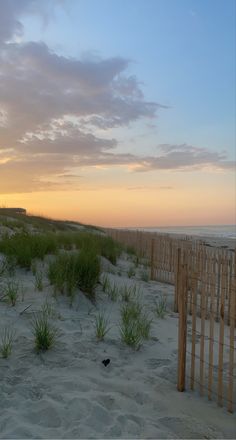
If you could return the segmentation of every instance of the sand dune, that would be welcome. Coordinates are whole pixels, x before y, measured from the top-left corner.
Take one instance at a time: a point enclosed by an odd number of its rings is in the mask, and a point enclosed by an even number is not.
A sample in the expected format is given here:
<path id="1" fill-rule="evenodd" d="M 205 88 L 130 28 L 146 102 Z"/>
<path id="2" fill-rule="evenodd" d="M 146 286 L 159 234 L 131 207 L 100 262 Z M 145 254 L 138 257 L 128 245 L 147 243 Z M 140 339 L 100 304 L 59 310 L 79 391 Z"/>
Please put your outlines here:
<path id="1" fill-rule="evenodd" d="M 142 266 L 137 269 L 134 277 L 128 279 L 127 272 L 133 264 L 124 253 L 115 267 L 103 258 L 103 271 L 116 286 L 129 285 L 140 285 L 140 301 L 153 319 L 150 338 L 137 351 L 121 343 L 119 330 L 121 298 L 114 302 L 102 291 L 101 284 L 96 289 L 97 301 L 94 305 L 79 290 L 71 307 L 68 298 L 64 296 L 53 297 L 52 290 L 45 275 L 43 280 L 44 288 L 42 292 L 36 291 L 34 277 L 31 273 L 18 268 L 15 276 L 22 286 L 21 295 L 14 308 L 2 300 L 0 304 L 0 328 L 8 325 L 14 328 L 15 336 L 12 353 L 8 359 L 0 358 L 0 438 L 68 438 L 159 438 L 235 438 L 235 417 L 224 410 L 192 393 L 180 393 L 176 391 L 178 318 L 172 311 L 173 287 L 153 281 L 143 282 L 140 277 Z M 38 312 L 46 300 L 51 304 L 53 311 L 52 320 L 60 332 L 56 345 L 50 350 L 37 354 L 34 348 L 31 321 L 34 312 Z M 94 322 L 97 311 L 105 311 L 109 319 L 111 328 L 101 343 L 96 340 Z M 154 302 L 162 295 L 167 296 L 168 310 L 164 319 L 158 318 L 154 312 Z M 107 358 L 111 360 L 106 368 L 102 361 Z M 1 277 L 0 287 L 3 292 L 4 277 Z"/>

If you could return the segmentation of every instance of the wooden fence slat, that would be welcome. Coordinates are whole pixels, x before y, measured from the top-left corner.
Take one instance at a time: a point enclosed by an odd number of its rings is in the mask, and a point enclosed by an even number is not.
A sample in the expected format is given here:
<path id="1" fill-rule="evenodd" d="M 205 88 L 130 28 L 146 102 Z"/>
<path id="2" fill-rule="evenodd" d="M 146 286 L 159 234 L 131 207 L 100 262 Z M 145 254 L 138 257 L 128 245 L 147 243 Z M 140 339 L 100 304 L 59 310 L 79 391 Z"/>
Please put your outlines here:
<path id="1" fill-rule="evenodd" d="M 216 264 L 215 260 L 216 259 L 212 260 L 211 269 L 211 275 L 210 280 L 211 284 L 210 289 L 210 320 L 209 341 L 209 359 L 208 380 L 208 399 L 211 400 L 212 396 L 213 373 L 213 360 L 214 338 L 214 334 L 215 312 L 215 290 L 216 286 L 215 277 L 215 270 Z"/>
<path id="2" fill-rule="evenodd" d="M 180 274 L 179 273 L 180 290 L 178 298 L 179 317 L 178 340 L 178 378 L 177 389 L 181 392 L 185 390 L 185 383 L 186 361 L 186 350 L 187 328 L 187 306 L 186 302 L 187 298 L 187 268 L 186 264 L 182 264 Z"/>
<path id="3" fill-rule="evenodd" d="M 178 306 L 179 308 L 178 300 L 180 288 L 180 284 L 181 280 L 180 278 L 181 272 L 181 250 L 182 249 L 178 248 L 176 254 L 176 260 L 177 258 L 176 265 L 176 279 L 175 283 L 174 300 L 174 312 L 176 313 L 179 311 Z"/>
<path id="4" fill-rule="evenodd" d="M 204 366 L 205 358 L 205 326 L 206 304 L 206 286 L 207 276 L 205 268 L 206 261 L 205 256 L 205 252 L 202 256 L 202 263 L 201 267 L 202 271 L 202 276 L 201 297 L 200 305 L 201 319 L 201 325 L 200 346 L 200 395 L 203 395 L 204 391 L 204 378 L 205 364 Z"/>
<path id="5" fill-rule="evenodd" d="M 234 273 L 233 275 L 231 271 L 230 295 L 231 299 L 230 322 L 230 340 L 229 363 L 229 367 L 228 390 L 228 404 L 227 408 L 229 412 L 233 413 L 233 395 L 234 383 L 233 379 L 234 369 L 234 347 L 235 319 L 235 315 L 234 313 L 236 298 L 235 299 L 236 293 L 236 264 L 234 264 Z M 236 255 L 235 258 L 235 262 L 233 263 L 236 263 Z"/>
<path id="6" fill-rule="evenodd" d="M 218 370 L 218 405 L 221 406 L 223 405 L 223 363 L 224 343 L 224 321 L 225 309 L 224 311 L 225 303 L 225 290 L 226 286 L 225 279 L 225 268 L 224 261 L 225 260 L 221 259 L 221 270 L 222 284 L 221 288 L 220 305 L 220 324 L 219 345 Z"/>
<path id="7" fill-rule="evenodd" d="M 153 237 L 151 240 L 151 272 L 150 276 L 151 280 L 154 280 L 154 253 L 155 241 Z"/>
<path id="8" fill-rule="evenodd" d="M 191 358 L 191 365 L 190 382 L 190 386 L 192 390 L 194 390 L 195 372 L 195 360 L 196 340 L 196 319 L 197 299 L 197 277 L 198 275 L 196 271 L 194 277 L 194 278 L 192 286 L 193 291 L 191 296 L 192 300 L 192 337 Z"/>

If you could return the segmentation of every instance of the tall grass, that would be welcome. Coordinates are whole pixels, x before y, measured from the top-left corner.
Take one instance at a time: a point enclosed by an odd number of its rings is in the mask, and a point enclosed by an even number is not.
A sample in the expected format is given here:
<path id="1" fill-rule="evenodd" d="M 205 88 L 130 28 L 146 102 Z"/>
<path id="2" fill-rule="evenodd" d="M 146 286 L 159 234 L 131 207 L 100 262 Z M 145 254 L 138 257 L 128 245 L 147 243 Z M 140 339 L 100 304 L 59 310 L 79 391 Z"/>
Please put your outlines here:
<path id="1" fill-rule="evenodd" d="M 116 242 L 110 237 L 95 233 L 88 233 L 84 232 L 78 234 L 76 240 L 75 239 L 77 248 L 82 250 L 85 249 L 93 249 L 97 254 L 102 256 L 108 259 L 112 264 L 116 264 L 118 258 L 121 252 L 122 248 L 120 244 Z"/>
<path id="2" fill-rule="evenodd" d="M 35 274 L 35 287 L 38 291 L 42 291 L 43 289 L 43 274 L 42 270 L 40 270 L 38 269 Z"/>
<path id="3" fill-rule="evenodd" d="M 1 332 L 0 348 L 0 352 L 3 358 L 8 358 L 10 355 L 11 354 L 14 337 L 14 331 L 10 328 L 5 326 Z"/>
<path id="4" fill-rule="evenodd" d="M 54 285 L 56 291 L 66 294 L 71 297 L 74 295 L 76 287 L 78 287 L 83 291 L 88 294 L 91 299 L 95 297 L 94 289 L 99 280 L 100 270 L 100 260 L 94 251 L 90 249 L 87 250 L 83 249 L 81 251 L 73 254 L 68 254 L 64 253 L 57 256 L 54 261 L 49 264 L 48 277 L 51 284 Z"/>
<path id="5" fill-rule="evenodd" d="M 77 285 L 78 279 L 78 275 L 76 272 L 76 257 L 73 253 L 72 255 L 65 253 L 63 253 L 56 256 L 55 260 L 49 263 L 48 273 L 48 277 L 50 282 L 50 284 L 54 286 L 55 292 L 58 292 L 62 294 L 66 294 L 72 298 Z"/>
<path id="6" fill-rule="evenodd" d="M 32 326 L 34 338 L 35 347 L 37 352 L 41 351 L 45 351 L 51 348 L 55 343 L 58 336 L 58 330 L 50 323 L 49 319 L 48 314 L 44 312 L 40 312 L 40 313 L 34 315 L 34 317 L 32 321 Z"/>
<path id="7" fill-rule="evenodd" d="M 45 255 L 49 253 L 54 254 L 57 250 L 57 244 L 56 240 L 55 235 L 51 234 L 34 234 L 36 235 L 25 233 L 17 233 L 11 237 L 7 236 L 3 237 L 0 241 L 0 252 L 4 253 L 8 257 L 14 257 L 18 265 L 27 269 L 30 269 L 32 261 L 34 258 L 43 259 Z"/>
<path id="8" fill-rule="evenodd" d="M 11 306 L 15 306 L 17 301 L 19 297 L 19 292 L 20 286 L 18 282 L 14 280 L 8 280 L 6 284 L 5 291 L 5 297 L 7 300 L 11 305 Z"/>
<path id="9" fill-rule="evenodd" d="M 95 324 L 96 336 L 99 341 L 103 340 L 105 336 L 108 332 L 110 330 L 109 325 L 109 321 L 107 317 L 106 317 L 104 313 L 99 313 L 95 318 Z"/>
<path id="10" fill-rule="evenodd" d="M 46 254 L 55 254 L 60 249 L 70 250 L 76 248 L 82 251 L 90 251 L 95 254 L 103 256 L 108 259 L 114 264 L 116 264 L 117 259 L 121 252 L 121 246 L 111 238 L 94 232 L 75 232 L 69 231 L 65 232 L 59 232 L 55 233 L 49 232 L 35 234 L 31 234 L 26 232 L 18 232 L 11 236 L 5 235 L 0 241 L 0 251 L 8 257 L 14 257 L 18 265 L 29 270 L 34 259 L 43 259 Z"/>
<path id="11" fill-rule="evenodd" d="M 163 295 L 161 295 L 154 303 L 154 312 L 159 318 L 164 319 L 167 312 L 167 301 L 165 296 Z"/>
<path id="12" fill-rule="evenodd" d="M 148 314 L 142 311 L 142 307 L 140 303 L 136 302 L 130 302 L 122 306 L 121 310 L 121 314 L 120 333 L 122 342 L 132 347 L 137 350 L 139 349 L 142 343 L 143 339 L 149 339 L 152 320 L 149 318 Z"/>

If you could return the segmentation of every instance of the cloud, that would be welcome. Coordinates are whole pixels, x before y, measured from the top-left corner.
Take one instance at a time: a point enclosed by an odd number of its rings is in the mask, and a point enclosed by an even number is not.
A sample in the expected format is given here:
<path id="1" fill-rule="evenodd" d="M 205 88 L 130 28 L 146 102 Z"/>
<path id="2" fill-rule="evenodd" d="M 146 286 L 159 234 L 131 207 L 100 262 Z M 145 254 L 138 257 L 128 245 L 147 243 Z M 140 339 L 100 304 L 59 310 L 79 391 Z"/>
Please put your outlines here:
<path id="1" fill-rule="evenodd" d="M 175 188 L 172 186 L 153 186 L 146 185 L 142 186 L 134 186 L 126 188 L 127 190 L 132 191 L 147 191 L 145 190 L 151 191 L 149 190 L 157 191 L 162 190 L 167 191 L 172 190 Z"/>
<path id="2" fill-rule="evenodd" d="M 145 118 L 148 125 L 155 122 L 158 110 L 166 107 L 160 103 L 146 101 L 141 88 L 141 84 L 135 75 L 127 75 L 131 60 L 121 57 L 101 58 L 97 57 L 80 59 L 58 55 L 43 42 L 27 42 L 23 44 L 17 39 L 24 31 L 20 18 L 25 14 L 37 14 L 45 20 L 50 20 L 53 7 L 61 2 L 57 0 L 0 0 L 1 5 L 0 26 L 0 187 L 2 193 L 58 189 L 58 187 L 69 188 L 70 179 L 60 179 L 60 175 L 73 175 L 73 169 L 102 165 L 107 166 L 122 166 L 136 172 L 148 172 L 154 170 L 180 170 L 201 169 L 208 166 L 221 169 L 231 169 L 232 163 L 227 161 L 225 155 L 188 145 L 160 145 L 155 156 L 140 156 L 128 153 L 119 154 L 114 151 L 119 142 L 110 134 L 114 127 L 127 127 L 134 122 Z"/>

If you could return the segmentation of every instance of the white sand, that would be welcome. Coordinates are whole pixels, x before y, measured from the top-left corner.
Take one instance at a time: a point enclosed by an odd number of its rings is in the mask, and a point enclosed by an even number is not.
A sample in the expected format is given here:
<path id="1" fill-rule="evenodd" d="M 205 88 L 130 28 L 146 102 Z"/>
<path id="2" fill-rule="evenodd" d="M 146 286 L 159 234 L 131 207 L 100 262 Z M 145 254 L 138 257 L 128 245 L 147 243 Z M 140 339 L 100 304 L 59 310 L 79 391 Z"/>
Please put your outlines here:
<path id="1" fill-rule="evenodd" d="M 67 297 L 60 295 L 56 301 L 52 296 L 52 288 L 48 286 L 41 292 L 36 291 L 34 285 L 34 276 L 29 272 L 18 269 L 16 275 L 23 287 L 23 296 L 13 308 L 1 300 L 0 304 L 0 331 L 7 324 L 15 329 L 15 339 L 11 356 L 7 359 L 0 358 L 0 438 L 44 438 L 48 439 L 63 438 L 150 438 L 154 439 L 167 438 L 236 438 L 235 416 L 220 408 L 216 404 L 189 392 L 180 393 L 176 390 L 178 318 L 170 309 L 165 319 L 154 317 L 150 340 L 145 342 L 138 352 L 121 343 L 119 333 L 119 311 L 122 301 L 112 302 L 103 292 L 100 285 L 97 289 L 98 305 L 94 305 L 79 291 L 72 308 Z M 46 299 L 53 304 L 55 315 L 53 321 L 60 331 L 60 336 L 55 347 L 47 352 L 38 355 L 34 350 L 33 339 L 30 321 L 33 312 L 39 310 Z M 123 258 L 108 276 L 118 285 L 139 283 L 142 294 L 142 302 L 152 314 L 154 299 L 163 294 L 167 295 L 169 305 L 173 300 L 173 287 L 156 282 L 142 282 L 139 277 L 129 279 L 126 274 L 131 263 Z M 96 341 L 94 326 L 94 317 L 99 310 L 107 311 L 112 327 L 102 343 Z M 106 367 L 101 363 L 104 358 L 110 358 L 110 364 Z M 108 262 L 103 265 L 107 269 L 112 267 Z M 29 304 L 30 308 L 20 315 Z M 2 279 L 0 289 L 4 292 Z M 44 285 L 48 282 L 45 276 Z"/>

